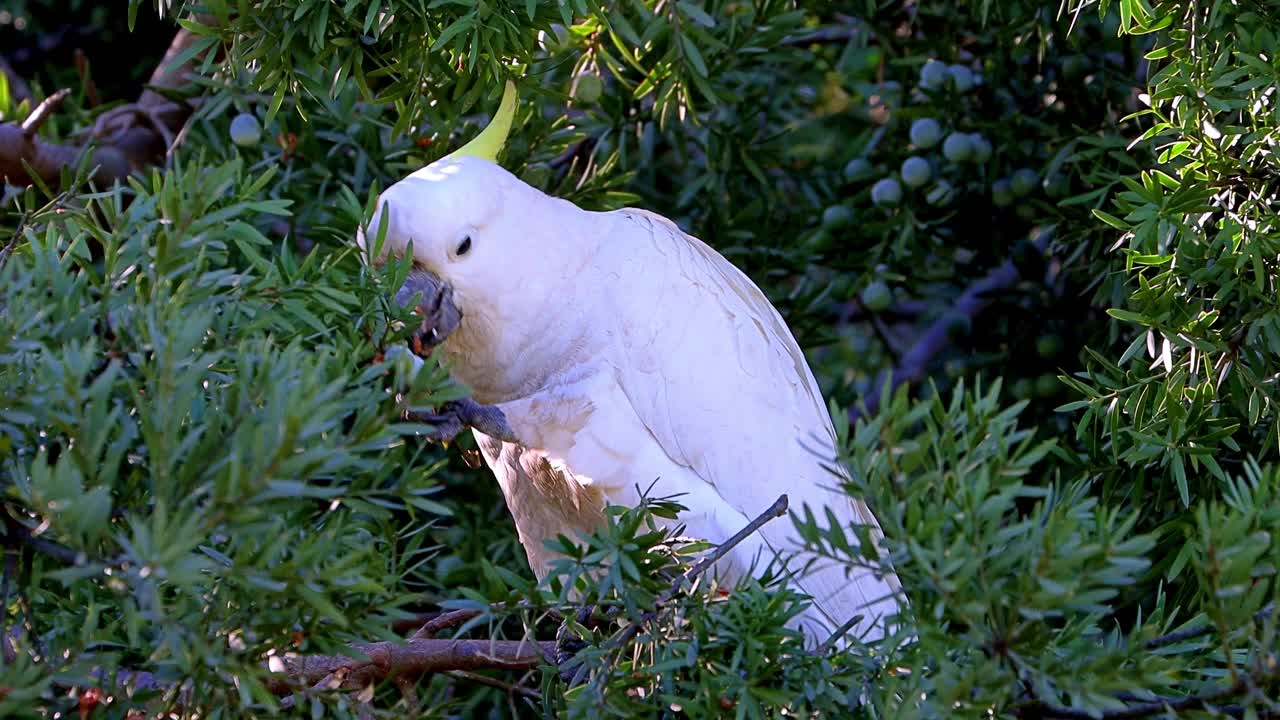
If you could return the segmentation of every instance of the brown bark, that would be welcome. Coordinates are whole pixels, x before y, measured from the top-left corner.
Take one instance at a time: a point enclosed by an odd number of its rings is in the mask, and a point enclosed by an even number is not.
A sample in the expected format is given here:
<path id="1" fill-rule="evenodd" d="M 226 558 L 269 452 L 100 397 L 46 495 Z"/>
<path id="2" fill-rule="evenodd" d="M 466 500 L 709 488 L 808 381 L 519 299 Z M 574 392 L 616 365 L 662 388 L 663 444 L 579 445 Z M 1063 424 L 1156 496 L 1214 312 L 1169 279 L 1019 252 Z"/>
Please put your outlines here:
<path id="1" fill-rule="evenodd" d="M 84 136 L 85 144 L 62 144 L 45 141 L 18 123 L 0 123 L 0 178 L 20 186 L 31 184 L 33 180 L 24 164 L 42 181 L 51 186 L 58 183 L 63 168 L 76 166 L 87 152 L 92 152 L 93 180 L 103 184 L 124 178 L 135 170 L 150 165 L 163 159 L 173 140 L 194 109 L 188 103 L 171 101 L 156 90 L 177 90 L 183 87 L 191 70 L 191 61 L 169 68 L 170 61 L 196 42 L 196 36 L 183 28 L 175 36 L 163 60 L 152 74 L 148 88 L 143 91 L 136 102 L 105 113 Z"/>
<path id="2" fill-rule="evenodd" d="M 277 694 L 285 694 L 314 686 L 328 678 L 334 678 L 343 689 L 359 688 L 394 675 L 431 673 L 455 670 L 529 670 L 555 656 L 555 643 L 548 641 L 507 641 L 462 639 L 452 640 L 419 639 L 402 642 L 382 642 L 357 645 L 353 649 L 366 655 L 368 659 L 340 656 L 307 656 L 284 659 L 284 672 L 274 674 L 266 682 L 267 688 Z"/>

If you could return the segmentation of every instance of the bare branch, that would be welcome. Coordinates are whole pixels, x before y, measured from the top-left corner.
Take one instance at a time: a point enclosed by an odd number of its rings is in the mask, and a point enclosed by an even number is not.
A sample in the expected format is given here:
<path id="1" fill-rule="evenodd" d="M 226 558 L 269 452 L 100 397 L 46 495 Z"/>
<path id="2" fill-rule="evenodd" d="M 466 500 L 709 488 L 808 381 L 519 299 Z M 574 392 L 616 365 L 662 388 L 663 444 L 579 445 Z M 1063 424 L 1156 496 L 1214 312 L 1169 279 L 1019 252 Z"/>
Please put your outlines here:
<path id="1" fill-rule="evenodd" d="M 1143 647 L 1149 650 L 1159 648 L 1212 634 L 1217 628 L 1213 625 L 1205 625 L 1199 627 L 1186 629 L 1166 634 L 1152 639 L 1144 643 Z M 1274 606 L 1269 605 L 1253 615 L 1253 621 L 1258 622 L 1267 619 L 1274 611 Z"/>
<path id="2" fill-rule="evenodd" d="M 410 640 L 428 639 L 433 637 L 442 630 L 448 629 L 464 623 L 482 614 L 479 610 L 455 610 L 442 613 L 428 620 L 411 636 Z"/>
<path id="3" fill-rule="evenodd" d="M 346 671 L 341 687 L 345 689 L 361 688 L 384 678 L 404 673 L 427 673 L 457 670 L 469 671 L 490 669 L 511 670 L 529 670 L 555 656 L 555 642 L 476 640 L 461 639 L 451 640 L 420 639 L 403 642 L 380 642 L 353 646 L 352 651 L 368 658 L 336 656 L 309 656 L 284 658 L 285 671 L 275 673 L 266 679 L 266 685 L 273 693 L 284 694 L 296 691 L 299 686 L 312 686 L 339 671 Z"/>
<path id="4" fill-rule="evenodd" d="M 934 357 L 946 347 L 950 338 L 950 328 L 955 317 L 959 315 L 972 321 L 993 302 L 992 294 L 1015 285 L 1022 279 L 1021 273 L 1014 261 L 1010 259 L 970 286 L 958 297 L 951 311 L 931 324 L 920 336 L 888 376 L 882 375 L 873 387 L 871 393 L 862 404 L 865 409 L 853 408 L 849 411 L 850 422 L 855 423 L 864 413 L 868 415 L 876 413 L 882 398 L 880 394 L 887 378 L 891 382 L 890 393 L 902 384 L 917 382 L 924 378 Z M 1031 243 L 1038 252 L 1043 253 L 1047 248 L 1052 237 L 1054 228 L 1050 227 L 1043 232 Z"/>
<path id="5" fill-rule="evenodd" d="M 176 34 L 165 56 L 150 78 L 148 88 L 141 93 L 137 102 L 105 112 L 88 131 L 80 133 L 84 140 L 97 142 L 90 164 L 95 168 L 93 179 L 103 184 L 124 178 L 130 173 L 164 158 L 175 137 L 192 112 L 191 104 L 172 102 L 158 90 L 172 91 L 184 87 L 195 60 L 190 60 L 175 67 L 170 63 L 198 39 L 185 27 Z M 34 135 L 35 131 L 66 96 L 64 90 L 46 99 L 22 124 L 0 123 L 0 178 L 20 186 L 33 183 L 27 168 L 46 184 L 56 185 L 64 168 L 78 165 L 89 146 L 50 143 Z"/>
<path id="6" fill-rule="evenodd" d="M 70 93 L 69 89 L 64 88 L 49 96 L 39 103 L 36 107 L 21 124 L 20 127 L 24 134 L 29 137 L 35 134 L 55 111 L 60 107 Z"/>
<path id="7" fill-rule="evenodd" d="M 540 692 L 527 687 L 506 682 L 499 679 L 473 672 L 460 670 L 458 671 L 449 671 L 448 675 L 472 682 L 500 689 L 510 694 L 520 695 L 535 700 L 541 700 L 542 696 Z"/>

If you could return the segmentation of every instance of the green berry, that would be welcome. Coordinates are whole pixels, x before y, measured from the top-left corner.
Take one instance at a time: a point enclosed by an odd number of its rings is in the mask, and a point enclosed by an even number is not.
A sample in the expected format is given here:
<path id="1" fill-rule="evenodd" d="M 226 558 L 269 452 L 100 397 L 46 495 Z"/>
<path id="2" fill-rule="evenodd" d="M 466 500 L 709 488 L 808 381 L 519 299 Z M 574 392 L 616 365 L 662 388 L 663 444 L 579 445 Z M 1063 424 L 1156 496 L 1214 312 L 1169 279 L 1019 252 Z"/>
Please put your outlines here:
<path id="1" fill-rule="evenodd" d="M 969 136 L 973 151 L 970 160 L 976 164 L 982 164 L 987 162 L 991 157 L 993 152 L 993 148 L 990 142 L 982 135 L 978 133 L 971 133 Z"/>
<path id="2" fill-rule="evenodd" d="M 892 303 L 892 291 L 885 282 L 877 280 L 870 283 L 863 290 L 861 296 L 861 302 L 866 309 L 872 312 L 881 312 L 887 309 Z"/>
<path id="3" fill-rule="evenodd" d="M 1043 180 L 1042 185 L 1047 195 L 1052 198 L 1061 198 L 1066 196 L 1070 191 L 1070 182 L 1066 175 L 1057 172 L 1047 175 Z"/>
<path id="4" fill-rule="evenodd" d="M 1059 380 L 1054 374 L 1043 374 L 1035 382 L 1035 394 L 1041 397 L 1051 397 L 1057 394 L 1062 385 Z"/>
<path id="5" fill-rule="evenodd" d="M 913 156 L 906 159 L 901 165 L 900 172 L 904 184 L 911 188 L 917 188 L 925 184 L 931 179 L 932 171 L 927 160 L 917 156 Z"/>
<path id="6" fill-rule="evenodd" d="M 1010 391 L 1014 398 L 1018 400 L 1025 400 L 1031 398 L 1035 389 L 1035 385 L 1030 379 L 1024 378 L 1020 378 L 1012 384 Z"/>
<path id="7" fill-rule="evenodd" d="M 820 250 L 825 248 L 830 245 L 831 239 L 831 234 L 827 229 L 819 227 L 811 232 L 805 244 L 812 250 Z"/>
<path id="8" fill-rule="evenodd" d="M 949 71 L 950 76 L 956 90 L 961 93 L 966 93 L 972 89 L 976 83 L 975 75 L 969 67 L 962 65 L 956 64 L 950 66 Z"/>
<path id="9" fill-rule="evenodd" d="M 237 145 L 244 147 L 256 146 L 260 142 L 262 134 L 262 127 L 255 115 L 243 113 L 233 118 L 230 125 L 230 135 L 233 142 Z"/>
<path id="10" fill-rule="evenodd" d="M 947 65 L 937 60 L 929 59 L 921 69 L 920 73 L 919 84 L 922 88 L 931 90 L 942 88 L 950 79 L 950 73 Z"/>
<path id="11" fill-rule="evenodd" d="M 992 203 L 999 207 L 1007 207 L 1011 205 L 1015 199 L 1010 179 L 1001 178 L 992 183 Z"/>
<path id="12" fill-rule="evenodd" d="M 1063 341 L 1059 336 L 1051 334 L 1042 336 L 1037 339 L 1036 348 L 1039 355 L 1045 358 L 1051 358 L 1057 356 L 1063 350 Z"/>
<path id="13" fill-rule="evenodd" d="M 602 80 L 598 75 L 592 74 L 586 74 L 578 77 L 574 92 L 574 99 L 583 104 L 593 104 L 599 101 L 603 94 L 604 89 Z"/>
<path id="14" fill-rule="evenodd" d="M 932 118 L 920 118 L 913 122 L 909 132 L 911 143 L 919 148 L 925 149 L 932 148 L 942 140 L 942 129 L 939 123 Z"/>
<path id="15" fill-rule="evenodd" d="M 874 204 L 881 207 L 895 207 L 901 203 L 903 191 L 900 184 L 894 178 L 884 178 L 876 183 L 872 188 L 871 193 L 871 197 Z"/>
<path id="16" fill-rule="evenodd" d="M 844 168 L 843 173 L 847 182 L 856 182 L 866 179 L 872 174 L 873 170 L 872 164 L 863 157 L 856 157 L 849 161 Z"/>
<path id="17" fill-rule="evenodd" d="M 842 228 L 852 223 L 855 218 L 851 209 L 843 205 L 833 205 L 826 208 L 823 213 L 821 226 L 829 230 Z"/>
<path id="18" fill-rule="evenodd" d="M 966 134 L 957 132 L 949 135 L 943 143 L 943 155 L 950 161 L 956 163 L 961 163 L 967 161 L 972 157 L 974 149 L 970 136 Z"/>
<path id="19" fill-rule="evenodd" d="M 1028 168 L 1023 168 L 1014 172 L 1011 181 L 1011 186 L 1013 191 L 1016 196 L 1021 197 L 1028 195 L 1034 190 L 1038 183 L 1039 177 L 1035 171 Z"/>

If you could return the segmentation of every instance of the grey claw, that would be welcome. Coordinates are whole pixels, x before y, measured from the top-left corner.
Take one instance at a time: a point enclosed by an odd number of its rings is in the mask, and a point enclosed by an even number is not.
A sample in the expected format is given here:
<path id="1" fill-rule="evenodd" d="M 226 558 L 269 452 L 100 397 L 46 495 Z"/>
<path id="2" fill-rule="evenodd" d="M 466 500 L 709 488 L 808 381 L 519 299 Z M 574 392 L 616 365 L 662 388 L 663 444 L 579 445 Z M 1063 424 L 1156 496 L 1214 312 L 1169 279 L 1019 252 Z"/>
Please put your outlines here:
<path id="1" fill-rule="evenodd" d="M 430 435 L 434 439 L 443 443 L 451 440 L 465 428 L 470 427 L 485 435 L 509 442 L 516 442 L 514 434 L 501 411 L 496 407 L 482 405 L 467 397 L 466 399 L 445 403 L 434 413 L 409 412 L 409 419 L 436 426 L 437 430 Z"/>

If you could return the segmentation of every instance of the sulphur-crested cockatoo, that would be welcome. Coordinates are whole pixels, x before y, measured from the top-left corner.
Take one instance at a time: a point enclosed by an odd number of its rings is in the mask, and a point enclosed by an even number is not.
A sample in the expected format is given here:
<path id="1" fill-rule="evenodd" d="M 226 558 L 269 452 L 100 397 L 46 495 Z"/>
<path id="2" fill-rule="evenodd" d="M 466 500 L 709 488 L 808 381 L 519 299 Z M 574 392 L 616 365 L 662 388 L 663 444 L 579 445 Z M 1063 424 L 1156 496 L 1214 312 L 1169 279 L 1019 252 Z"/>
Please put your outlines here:
<path id="1" fill-rule="evenodd" d="M 380 195 L 370 229 L 357 237 L 366 249 L 386 221 L 383 254 L 412 252 L 413 270 L 397 297 L 404 304 L 417 297 L 422 324 L 414 336 L 418 350 L 439 348 L 453 375 L 473 392 L 470 400 L 450 405 L 447 415 L 457 430 L 469 425 L 504 494 L 532 568 L 541 579 L 556 558 L 544 544 L 561 534 L 573 538 L 597 529 L 605 504 L 634 505 L 642 489 L 661 497 L 679 495 L 687 534 L 720 544 L 786 493 L 793 508 L 829 509 L 844 526 L 865 525 L 879 539 L 879 524 L 865 503 L 842 493 L 833 471 L 835 432 L 814 376 L 783 319 L 753 282 L 713 249 L 656 213 L 635 209 L 593 213 L 531 187 L 495 163 L 514 116 L 515 91 L 509 82 L 499 112 L 481 135 L 461 149 L 394 184 Z M 850 631 L 865 640 L 882 636 L 884 619 L 897 611 L 897 576 L 833 565 L 806 567 L 795 559 L 796 583 L 814 602 L 797 621 L 812 643 L 862 615 Z M 769 523 L 719 561 L 714 571 L 724 584 L 800 548 L 794 525 L 786 518 Z"/>

